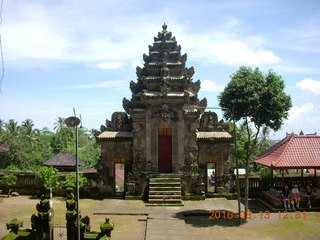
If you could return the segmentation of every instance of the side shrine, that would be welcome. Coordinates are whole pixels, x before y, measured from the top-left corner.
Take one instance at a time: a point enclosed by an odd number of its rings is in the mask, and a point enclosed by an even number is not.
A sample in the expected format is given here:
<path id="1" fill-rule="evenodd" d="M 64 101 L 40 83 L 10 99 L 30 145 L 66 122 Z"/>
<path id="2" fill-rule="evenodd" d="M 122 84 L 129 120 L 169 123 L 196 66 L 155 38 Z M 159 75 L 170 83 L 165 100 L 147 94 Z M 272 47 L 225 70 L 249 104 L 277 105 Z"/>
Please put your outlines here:
<path id="1" fill-rule="evenodd" d="M 100 191 L 111 194 L 115 192 L 115 163 L 124 163 L 125 168 L 124 181 L 125 198 L 144 197 L 151 203 L 158 204 L 162 202 L 166 204 L 181 204 L 181 196 L 198 196 L 203 199 L 207 190 L 208 176 L 207 165 L 212 162 L 215 167 L 214 172 L 215 192 L 228 193 L 234 189 L 234 176 L 229 155 L 229 149 L 232 137 L 223 121 L 218 121 L 217 113 L 204 111 L 207 105 L 206 98 L 199 100 L 200 80 L 193 82 L 194 68 L 185 66 L 188 54 L 181 55 L 181 48 L 164 23 L 162 31 L 154 39 L 153 45 L 149 47 L 149 55 L 143 54 L 144 64 L 143 68 L 137 67 L 137 82 L 131 81 L 130 88 L 132 95 L 131 100 L 124 98 L 123 103 L 124 112 L 114 112 L 111 121 L 107 121 L 106 125 L 101 126 L 101 133 L 98 138 L 102 148 L 102 157 L 98 170 L 102 182 Z"/>

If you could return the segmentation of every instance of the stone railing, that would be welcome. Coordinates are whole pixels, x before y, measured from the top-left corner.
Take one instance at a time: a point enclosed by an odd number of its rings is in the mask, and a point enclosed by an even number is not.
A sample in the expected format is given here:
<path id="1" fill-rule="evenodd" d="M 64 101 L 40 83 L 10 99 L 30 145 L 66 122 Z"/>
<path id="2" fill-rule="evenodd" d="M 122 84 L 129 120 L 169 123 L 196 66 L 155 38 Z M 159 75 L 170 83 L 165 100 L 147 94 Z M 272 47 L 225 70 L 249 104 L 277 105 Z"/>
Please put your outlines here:
<path id="1" fill-rule="evenodd" d="M 311 185 L 315 187 L 319 187 L 320 185 L 320 176 L 314 177 L 309 176 L 303 177 L 298 176 L 290 177 L 284 177 L 284 180 L 283 178 L 278 176 L 271 179 L 262 179 L 259 177 L 254 176 L 250 176 L 249 179 L 249 188 L 253 190 L 267 190 L 272 187 L 275 188 L 281 189 L 284 183 L 285 184 L 290 186 L 290 187 L 296 184 L 299 186 L 306 187 L 307 185 Z M 245 177 L 240 175 L 239 180 L 240 188 L 243 189 L 245 188 Z"/>

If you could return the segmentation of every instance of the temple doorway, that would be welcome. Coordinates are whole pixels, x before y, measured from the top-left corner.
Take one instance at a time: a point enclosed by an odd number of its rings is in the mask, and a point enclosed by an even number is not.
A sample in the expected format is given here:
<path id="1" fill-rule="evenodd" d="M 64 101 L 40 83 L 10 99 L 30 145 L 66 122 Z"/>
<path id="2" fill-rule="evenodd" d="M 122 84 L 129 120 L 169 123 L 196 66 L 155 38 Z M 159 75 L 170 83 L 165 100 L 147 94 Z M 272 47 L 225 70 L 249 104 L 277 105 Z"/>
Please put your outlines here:
<path id="1" fill-rule="evenodd" d="M 216 191 L 215 187 L 216 183 L 216 163 L 207 163 L 206 165 L 207 173 L 206 175 L 207 179 L 206 183 L 207 187 L 206 186 L 207 193 L 212 193 Z"/>
<path id="2" fill-rule="evenodd" d="M 172 171 L 172 128 L 159 128 L 158 131 L 158 172 L 161 173 L 171 173 Z"/>
<path id="3" fill-rule="evenodd" d="M 124 192 L 124 187 L 125 169 L 125 164 L 123 163 L 115 163 L 114 170 L 115 168 L 115 192 Z"/>

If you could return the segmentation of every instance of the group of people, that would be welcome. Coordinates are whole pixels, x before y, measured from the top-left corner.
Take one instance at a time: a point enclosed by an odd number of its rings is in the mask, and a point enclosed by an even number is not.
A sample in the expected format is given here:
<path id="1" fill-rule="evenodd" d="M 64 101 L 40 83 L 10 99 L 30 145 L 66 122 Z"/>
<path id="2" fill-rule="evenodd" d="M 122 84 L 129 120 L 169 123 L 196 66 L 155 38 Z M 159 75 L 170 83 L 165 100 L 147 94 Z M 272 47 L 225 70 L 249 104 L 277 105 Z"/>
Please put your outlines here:
<path id="1" fill-rule="evenodd" d="M 283 191 L 282 189 L 281 197 L 283 201 L 285 211 L 290 211 L 291 209 L 294 211 L 295 211 L 300 208 L 300 200 L 301 202 L 300 192 L 298 186 L 299 185 L 294 185 L 291 191 L 289 189 L 288 185 L 285 185 Z M 307 208 L 311 208 L 311 200 L 315 199 L 314 198 L 313 191 L 309 185 L 306 188 L 306 192 Z"/>

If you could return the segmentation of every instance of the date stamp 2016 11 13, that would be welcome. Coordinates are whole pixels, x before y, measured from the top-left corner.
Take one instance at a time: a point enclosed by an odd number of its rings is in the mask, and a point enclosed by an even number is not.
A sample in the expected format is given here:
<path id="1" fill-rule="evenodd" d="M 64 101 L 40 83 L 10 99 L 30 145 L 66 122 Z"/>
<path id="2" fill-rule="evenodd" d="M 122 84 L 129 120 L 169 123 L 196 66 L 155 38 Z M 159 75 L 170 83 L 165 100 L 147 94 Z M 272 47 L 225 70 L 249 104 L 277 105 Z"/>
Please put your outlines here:
<path id="1" fill-rule="evenodd" d="M 271 213 L 268 211 L 260 211 L 256 213 L 254 213 L 250 211 L 244 212 L 246 211 L 240 211 L 240 216 L 238 216 L 242 219 L 270 219 Z M 293 212 L 283 211 L 284 212 L 278 211 L 278 219 L 306 219 L 307 215 L 308 214 L 304 211 L 297 211 Z M 234 213 L 231 211 L 209 211 L 210 214 L 209 219 L 231 219 L 235 217 Z"/>

